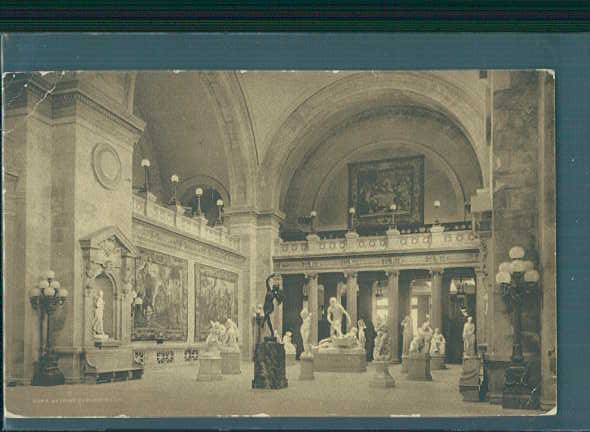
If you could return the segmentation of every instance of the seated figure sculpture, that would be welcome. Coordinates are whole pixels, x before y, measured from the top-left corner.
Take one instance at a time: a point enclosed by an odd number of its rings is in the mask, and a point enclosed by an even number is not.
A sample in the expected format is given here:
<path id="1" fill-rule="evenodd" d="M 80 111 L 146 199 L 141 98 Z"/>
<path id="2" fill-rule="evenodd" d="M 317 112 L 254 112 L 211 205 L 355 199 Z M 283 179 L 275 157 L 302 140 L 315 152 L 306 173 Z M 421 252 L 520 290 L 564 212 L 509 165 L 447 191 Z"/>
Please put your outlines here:
<path id="1" fill-rule="evenodd" d="M 446 348 L 446 341 L 444 337 L 440 332 L 438 328 L 436 328 L 433 336 L 431 342 L 430 351 L 430 355 L 437 355 L 444 356 Z"/>
<path id="2" fill-rule="evenodd" d="M 282 342 L 284 346 L 285 352 L 287 355 L 292 354 L 294 355 L 296 352 L 296 347 L 293 345 L 292 340 L 292 332 L 290 331 L 286 331 L 282 339 Z"/>
<path id="3" fill-rule="evenodd" d="M 225 349 L 234 350 L 239 350 L 238 340 L 239 334 L 238 329 L 235 323 L 229 318 L 225 322 L 222 344 Z"/>

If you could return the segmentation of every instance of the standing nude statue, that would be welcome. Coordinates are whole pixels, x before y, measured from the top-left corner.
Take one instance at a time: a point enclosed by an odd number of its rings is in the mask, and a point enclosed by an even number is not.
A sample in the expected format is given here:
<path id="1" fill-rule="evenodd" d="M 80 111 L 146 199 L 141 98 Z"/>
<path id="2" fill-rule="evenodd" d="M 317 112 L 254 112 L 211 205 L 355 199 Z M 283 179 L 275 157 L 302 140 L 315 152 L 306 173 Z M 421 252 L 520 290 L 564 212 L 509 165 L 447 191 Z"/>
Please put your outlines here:
<path id="1" fill-rule="evenodd" d="M 403 345 L 402 352 L 403 355 L 408 355 L 410 351 L 410 346 L 413 339 L 413 326 L 410 317 L 406 315 L 401 324 L 403 329 L 402 336 Z"/>
<path id="2" fill-rule="evenodd" d="M 352 322 L 351 317 L 341 304 L 336 301 L 338 300 L 334 297 L 331 297 L 329 301 L 330 306 L 327 311 L 327 318 L 330 325 L 330 337 L 342 337 L 342 316 L 345 315 L 347 319 L 348 325 L 349 327 Z"/>
<path id="3" fill-rule="evenodd" d="M 309 356 L 312 355 L 310 339 L 311 327 L 311 320 L 312 316 L 307 309 L 303 309 L 300 313 L 300 317 L 302 318 L 302 324 L 300 328 L 300 332 L 302 339 L 303 347 L 303 351 L 301 355 Z"/>
<path id="4" fill-rule="evenodd" d="M 472 317 L 469 315 L 463 329 L 463 335 L 462 333 L 464 344 L 464 354 L 463 352 L 464 357 L 475 356 L 475 326 L 472 321 Z"/>

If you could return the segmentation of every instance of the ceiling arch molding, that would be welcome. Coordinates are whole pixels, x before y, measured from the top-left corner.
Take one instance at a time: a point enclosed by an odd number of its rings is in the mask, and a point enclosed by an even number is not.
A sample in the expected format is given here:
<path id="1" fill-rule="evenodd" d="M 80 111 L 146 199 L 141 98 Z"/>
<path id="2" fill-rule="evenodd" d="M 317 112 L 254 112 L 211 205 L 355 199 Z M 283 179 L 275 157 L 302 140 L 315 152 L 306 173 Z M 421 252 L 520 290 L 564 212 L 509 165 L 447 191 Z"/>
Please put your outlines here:
<path id="1" fill-rule="evenodd" d="M 271 144 L 272 151 L 268 152 L 262 164 L 262 170 L 259 180 L 260 200 L 259 205 L 268 208 L 280 208 L 280 200 L 297 168 L 301 165 L 317 145 L 320 132 L 330 128 L 344 119 L 377 104 L 385 105 L 408 104 L 425 107 L 445 116 L 463 132 L 472 146 L 478 160 L 483 181 L 487 184 L 488 151 L 483 140 L 483 103 L 454 84 L 428 72 L 377 72 L 369 74 L 365 72 L 345 77 L 323 88 L 308 98 L 290 114 L 274 135 Z"/>

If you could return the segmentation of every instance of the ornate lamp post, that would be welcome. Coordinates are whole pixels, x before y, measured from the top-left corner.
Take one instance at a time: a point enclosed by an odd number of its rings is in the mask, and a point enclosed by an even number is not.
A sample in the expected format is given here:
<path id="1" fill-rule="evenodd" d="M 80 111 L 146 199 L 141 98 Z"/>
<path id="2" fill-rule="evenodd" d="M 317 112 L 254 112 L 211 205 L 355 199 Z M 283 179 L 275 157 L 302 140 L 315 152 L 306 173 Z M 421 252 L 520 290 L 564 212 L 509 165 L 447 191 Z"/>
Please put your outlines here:
<path id="1" fill-rule="evenodd" d="M 177 205 L 177 186 L 179 182 L 179 178 L 177 174 L 173 174 L 170 179 L 171 182 L 173 187 L 173 197 L 171 200 L 170 204 L 173 205 Z"/>
<path id="2" fill-rule="evenodd" d="M 512 312 L 513 328 L 513 340 L 511 362 L 506 371 L 502 405 L 506 408 L 535 408 L 537 403 L 532 393 L 534 389 L 529 383 L 527 366 L 524 361 L 521 339 L 521 312 L 523 301 L 526 295 L 536 292 L 539 279 L 539 272 L 534 269 L 534 265 L 531 261 L 523 260 L 525 254 L 523 248 L 518 245 L 510 249 L 509 254 L 511 261 L 500 264 L 498 273 L 496 275 L 496 281 L 500 288 L 508 310 Z"/>
<path id="3" fill-rule="evenodd" d="M 439 215 L 439 211 L 441 204 L 442 203 L 438 200 L 436 200 L 433 202 L 434 212 L 434 223 L 435 225 L 439 225 L 440 223 Z"/>
<path id="4" fill-rule="evenodd" d="M 350 233 L 351 232 L 354 231 L 355 227 L 355 217 L 356 211 L 354 207 L 350 207 L 348 211 L 349 215 L 349 225 L 348 229 Z"/>
<path id="5" fill-rule="evenodd" d="M 64 384 L 65 380 L 64 376 L 57 366 L 58 358 L 52 350 L 50 340 L 50 315 L 59 306 L 63 305 L 68 295 L 68 291 L 61 287 L 60 283 L 55 278 L 55 273 L 49 269 L 45 278 L 40 281 L 37 287 L 30 290 L 29 294 L 32 307 L 40 312 L 39 341 L 39 361 L 35 364 L 32 385 L 39 386 L 48 386 Z M 43 342 L 43 325 L 46 316 L 46 328 L 45 345 Z"/>
<path id="6" fill-rule="evenodd" d="M 216 203 L 218 210 L 216 225 L 221 225 L 223 224 L 222 215 L 222 208 L 224 204 L 223 200 L 222 199 L 218 199 Z"/>
<path id="7" fill-rule="evenodd" d="M 195 216 L 200 217 L 202 213 L 201 212 L 201 198 L 203 194 L 203 190 L 201 187 L 197 187 L 195 191 L 196 201 L 196 208 L 194 214 Z"/>
<path id="8" fill-rule="evenodd" d="M 316 233 L 315 224 L 315 220 L 317 216 L 317 212 L 314 210 L 313 209 L 310 213 L 310 230 L 311 234 L 315 234 Z"/>
<path id="9" fill-rule="evenodd" d="M 144 169 L 144 187 L 142 191 L 143 192 L 148 193 L 149 191 L 149 169 L 151 165 L 151 163 L 149 159 L 145 158 L 141 160 L 141 165 Z"/>

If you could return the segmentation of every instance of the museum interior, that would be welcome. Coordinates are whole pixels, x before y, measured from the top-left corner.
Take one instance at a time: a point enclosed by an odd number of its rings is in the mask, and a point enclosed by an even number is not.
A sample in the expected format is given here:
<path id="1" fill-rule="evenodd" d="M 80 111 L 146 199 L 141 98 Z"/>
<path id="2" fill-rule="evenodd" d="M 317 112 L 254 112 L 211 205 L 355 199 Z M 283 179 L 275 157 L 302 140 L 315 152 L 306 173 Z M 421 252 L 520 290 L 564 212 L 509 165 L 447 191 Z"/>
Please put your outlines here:
<path id="1" fill-rule="evenodd" d="M 554 75 L 546 71 L 461 70 L 457 71 L 174 71 L 22 73 L 4 76 L 4 370 L 7 410 L 18 415 L 290 415 L 490 415 L 539 413 L 556 407 L 556 327 Z"/>

